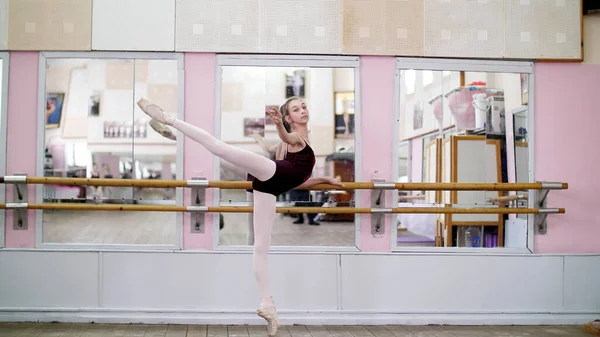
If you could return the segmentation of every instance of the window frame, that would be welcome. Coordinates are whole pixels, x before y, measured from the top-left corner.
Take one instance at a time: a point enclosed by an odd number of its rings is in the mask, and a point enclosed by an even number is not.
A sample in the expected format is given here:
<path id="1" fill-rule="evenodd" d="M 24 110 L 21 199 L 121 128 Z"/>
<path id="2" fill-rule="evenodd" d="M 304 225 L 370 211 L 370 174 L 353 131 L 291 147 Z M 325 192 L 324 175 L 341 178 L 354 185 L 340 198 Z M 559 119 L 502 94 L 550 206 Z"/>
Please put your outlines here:
<path id="1" fill-rule="evenodd" d="M 1 89 L 0 96 L 1 94 L 0 115 L 0 176 L 6 176 L 6 172 L 7 138 L 7 121 L 8 99 L 8 86 L 9 72 L 10 54 L 7 52 L 0 52 L 0 60 L 2 60 L 2 75 L 0 79 L 1 83 Z M 5 216 L 6 212 L 3 208 L 0 212 L 0 248 L 5 247 Z M 6 200 L 6 184 L 0 184 L 0 203 L 4 204 Z"/>
<path id="2" fill-rule="evenodd" d="M 184 97 L 185 85 L 184 60 L 183 53 L 164 52 L 129 52 L 125 53 L 119 52 L 40 52 L 39 60 L 38 89 L 38 111 L 36 176 L 44 176 L 43 166 L 44 160 L 45 136 L 45 121 L 44 117 L 46 77 L 46 60 L 51 59 L 104 59 L 108 60 L 119 59 L 134 60 L 138 59 L 153 60 L 176 60 L 178 81 L 177 85 L 178 95 L 177 101 L 178 105 L 177 118 L 184 119 Z M 84 243 L 49 243 L 43 242 L 43 210 L 36 210 L 35 233 L 35 248 L 62 250 L 66 249 L 73 250 L 98 250 L 102 251 L 111 250 L 133 250 L 137 251 L 144 250 L 155 250 L 174 251 L 183 249 L 183 216 L 182 212 L 177 212 L 175 222 L 177 243 L 164 245 L 156 244 L 106 244 Z M 176 144 L 176 179 L 183 179 L 184 175 L 183 158 L 184 145 L 182 137 L 178 137 Z M 176 192 L 176 206 L 183 206 L 184 189 L 178 188 Z M 36 188 L 36 203 L 43 203 L 43 186 L 39 184 Z"/>
<path id="3" fill-rule="evenodd" d="M 362 181 L 362 166 L 361 162 L 362 154 L 361 143 L 362 135 L 360 122 L 361 118 L 360 61 L 360 56 L 330 56 L 308 55 L 228 54 L 217 54 L 215 60 L 215 100 L 214 123 L 214 136 L 220 139 L 221 131 L 221 112 L 222 66 L 287 67 L 354 68 L 355 120 L 355 145 L 354 159 L 355 181 Z M 354 246 L 272 246 L 271 251 L 296 252 L 359 252 L 361 241 L 361 217 L 356 217 L 354 223 Z M 224 246 L 219 244 L 219 238 L 220 234 L 218 213 L 213 213 L 213 251 L 240 251 L 245 252 L 253 250 L 251 245 L 232 245 Z M 220 161 L 216 157 L 213 165 L 213 177 L 219 177 Z M 220 205 L 220 193 L 213 193 L 213 205 Z M 355 203 L 360 205 L 361 193 L 355 193 Z"/>
<path id="4" fill-rule="evenodd" d="M 428 59 L 407 57 L 396 57 L 395 68 L 394 111 L 395 126 L 393 134 L 393 141 L 396 145 L 393 149 L 393 172 L 398 172 L 400 109 L 401 100 L 400 96 L 401 84 L 401 71 L 411 69 L 419 70 L 448 71 L 515 73 L 527 73 L 529 77 L 529 99 L 527 120 L 528 132 L 530 137 L 528 150 L 529 170 L 529 181 L 535 182 L 535 165 L 534 161 L 535 139 L 534 119 L 535 113 L 535 61 L 505 61 L 474 59 L 450 59 L 432 58 Z M 527 215 L 527 246 L 522 248 L 506 248 L 502 247 L 492 248 L 442 247 L 397 247 L 397 228 L 398 214 L 392 214 L 392 222 L 390 240 L 390 252 L 395 253 L 407 252 L 418 253 L 437 253 L 450 254 L 463 253 L 477 255 L 531 254 L 534 250 L 534 237 L 535 233 L 534 226 L 535 215 L 531 214 Z M 536 201 L 536 195 L 535 190 L 529 190 L 528 208 L 535 207 Z M 392 204 L 397 206 L 398 200 L 397 193 L 392 194 Z"/>

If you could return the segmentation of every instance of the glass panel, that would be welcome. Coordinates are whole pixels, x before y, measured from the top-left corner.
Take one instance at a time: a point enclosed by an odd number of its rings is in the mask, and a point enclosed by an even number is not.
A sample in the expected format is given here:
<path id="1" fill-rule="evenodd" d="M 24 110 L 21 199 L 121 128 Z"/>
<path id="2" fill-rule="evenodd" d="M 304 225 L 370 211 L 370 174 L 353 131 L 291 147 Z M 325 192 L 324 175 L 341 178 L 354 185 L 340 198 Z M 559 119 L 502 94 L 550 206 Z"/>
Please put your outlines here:
<path id="1" fill-rule="evenodd" d="M 401 162 L 403 157 L 410 153 L 410 169 L 406 169 L 406 177 L 398 179 L 413 182 L 439 182 L 441 178 L 440 174 L 443 163 L 440 156 L 441 146 L 441 138 L 445 125 L 442 95 L 443 91 L 442 71 L 437 71 L 408 69 L 401 71 L 400 102 L 400 109 L 399 138 L 401 142 L 399 153 Z M 397 216 L 397 247 L 424 246 L 435 246 L 438 216 L 434 214 L 406 214 L 402 213 Z M 427 207 L 434 206 L 440 202 L 441 196 L 439 192 L 431 191 L 399 191 L 398 207 Z"/>
<path id="2" fill-rule="evenodd" d="M 443 124 L 439 129 L 423 135 L 406 133 L 408 123 L 401 117 L 401 139 L 410 139 L 413 163 L 420 159 L 423 164 L 420 178 L 413 172 L 408 180 L 430 182 L 487 182 L 491 183 L 528 182 L 527 121 L 527 93 L 520 88 L 527 89 L 528 74 L 444 71 L 440 75 L 433 72 L 434 78 L 430 86 L 435 87 L 439 78 L 442 82 L 440 92 L 430 93 L 426 84 L 423 91 L 417 80 L 423 77 L 424 84 L 429 82 L 427 72 L 420 76 L 417 70 L 414 94 L 403 94 L 401 85 L 401 108 L 410 118 L 410 111 L 406 105 L 413 100 L 417 101 L 430 99 Z M 397 232 L 399 239 L 403 234 L 428 236 L 435 227 L 434 237 L 436 247 L 526 247 L 527 227 L 527 215 L 469 214 L 438 215 L 400 215 L 400 227 L 404 216 L 407 228 Z M 507 201 L 502 198 L 515 193 L 491 191 L 460 191 L 424 192 L 425 204 L 437 204 L 441 206 L 465 208 L 482 207 L 490 208 L 520 206 L 527 206 L 526 201 Z M 398 246 L 430 246 L 413 238 L 408 245 L 398 242 Z M 431 99 L 435 93 L 439 100 Z"/>
<path id="3" fill-rule="evenodd" d="M 306 105 L 310 118 L 308 125 L 310 146 L 317 155 L 312 177 L 335 177 L 343 181 L 354 181 L 355 116 L 354 101 L 354 68 L 303 68 L 224 66 L 221 70 L 221 121 L 220 138 L 226 143 L 249 150 L 279 161 L 287 147 L 280 139 L 276 127 L 266 115 L 266 110 L 273 107 L 280 108 L 291 96 L 298 96 Z M 276 218 L 272 236 L 272 246 L 354 246 L 355 236 L 354 214 L 279 214 Z M 315 207 L 354 206 L 354 193 L 350 191 L 309 191 L 295 190 L 278 196 L 278 206 L 310 206 Z M 253 243 L 251 214 L 237 213 L 225 213 L 220 216 L 224 226 L 220 232 L 219 245 L 249 245 Z M 230 190 L 220 189 L 220 205 L 249 205 L 253 195 L 242 190 Z M 220 161 L 220 180 L 247 180 L 247 173 L 242 169 L 236 168 L 224 161 Z"/>
<path id="4" fill-rule="evenodd" d="M 149 89 L 156 85 L 160 86 L 173 81 L 160 66 L 150 73 L 147 60 L 116 59 L 46 59 L 46 112 L 45 157 L 44 176 L 101 178 L 112 179 L 137 178 L 162 178 L 156 172 L 156 161 L 170 167 L 170 161 L 176 151 L 174 143 L 149 130 L 147 117 L 136 107 L 137 98 L 147 94 Z M 174 213 L 99 211 L 43 211 L 43 243 L 112 244 L 176 244 Z M 92 187 L 54 186 L 46 185 L 44 189 L 44 202 L 81 203 L 161 203 L 174 204 L 174 191 L 151 191 L 148 196 L 142 191 L 129 187 Z M 167 69 L 174 69 L 170 76 L 177 76 L 176 69 L 170 61 L 164 61 Z M 161 95 L 154 95 L 160 103 Z"/>

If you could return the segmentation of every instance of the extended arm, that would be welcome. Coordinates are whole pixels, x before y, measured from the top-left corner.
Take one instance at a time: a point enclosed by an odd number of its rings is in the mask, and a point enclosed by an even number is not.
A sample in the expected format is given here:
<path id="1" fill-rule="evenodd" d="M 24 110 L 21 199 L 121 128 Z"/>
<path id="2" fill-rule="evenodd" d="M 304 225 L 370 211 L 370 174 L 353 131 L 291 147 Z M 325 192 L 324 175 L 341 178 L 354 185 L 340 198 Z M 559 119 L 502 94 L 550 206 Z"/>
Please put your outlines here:
<path id="1" fill-rule="evenodd" d="M 280 124 L 276 124 L 278 134 L 281 140 L 286 143 L 292 145 L 298 144 L 303 142 L 301 137 L 297 134 L 293 133 L 289 133 L 285 128 L 281 122 Z"/>

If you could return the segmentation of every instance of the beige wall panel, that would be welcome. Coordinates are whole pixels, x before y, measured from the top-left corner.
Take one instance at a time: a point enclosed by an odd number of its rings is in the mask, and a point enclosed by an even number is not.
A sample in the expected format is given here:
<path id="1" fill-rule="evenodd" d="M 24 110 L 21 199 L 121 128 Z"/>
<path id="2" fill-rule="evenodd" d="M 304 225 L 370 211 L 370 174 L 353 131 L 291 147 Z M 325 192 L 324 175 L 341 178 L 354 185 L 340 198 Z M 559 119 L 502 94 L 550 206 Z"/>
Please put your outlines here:
<path id="1" fill-rule="evenodd" d="M 343 19 L 342 2 L 337 0 L 259 0 L 260 24 L 260 46 L 261 52 L 275 53 L 328 54 L 340 54 L 342 50 Z"/>
<path id="2" fill-rule="evenodd" d="M 259 0 L 176 0 L 176 51 L 215 52 L 259 52 Z"/>
<path id="3" fill-rule="evenodd" d="M 0 0 L 0 50 L 7 50 L 8 32 L 8 11 L 9 7 L 8 4 L 8 0 Z"/>
<path id="4" fill-rule="evenodd" d="M 91 50 L 91 42 L 92 0 L 9 0 L 8 49 L 13 50 Z"/>
<path id="5" fill-rule="evenodd" d="M 386 49 L 388 53 L 392 54 L 412 56 L 423 56 L 424 8 L 424 0 L 388 0 L 386 10 L 386 30 L 385 34 Z"/>
<path id="6" fill-rule="evenodd" d="M 343 45 L 345 54 L 370 55 L 386 54 L 386 35 L 386 0 L 342 0 L 344 6 L 343 10 L 344 16 L 344 30 Z"/>

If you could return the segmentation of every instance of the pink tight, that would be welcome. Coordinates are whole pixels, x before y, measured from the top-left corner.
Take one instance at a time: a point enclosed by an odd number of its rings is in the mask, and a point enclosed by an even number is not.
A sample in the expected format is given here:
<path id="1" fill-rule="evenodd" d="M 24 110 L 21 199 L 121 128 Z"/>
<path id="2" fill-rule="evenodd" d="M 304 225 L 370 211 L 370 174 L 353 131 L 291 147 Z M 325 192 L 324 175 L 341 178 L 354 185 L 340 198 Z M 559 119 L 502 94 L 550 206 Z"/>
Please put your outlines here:
<path id="1" fill-rule="evenodd" d="M 202 129 L 180 120 L 174 120 L 171 126 L 201 144 L 210 152 L 262 181 L 267 180 L 273 176 L 276 168 L 275 162 L 261 155 L 229 145 L 217 139 Z M 253 267 L 260 291 L 261 297 L 261 303 L 270 304 L 271 300 L 268 272 L 268 254 L 271 242 L 271 234 L 276 214 L 276 199 L 275 195 L 254 191 L 254 210 L 253 214 L 254 234 Z"/>

